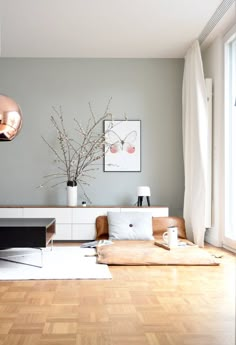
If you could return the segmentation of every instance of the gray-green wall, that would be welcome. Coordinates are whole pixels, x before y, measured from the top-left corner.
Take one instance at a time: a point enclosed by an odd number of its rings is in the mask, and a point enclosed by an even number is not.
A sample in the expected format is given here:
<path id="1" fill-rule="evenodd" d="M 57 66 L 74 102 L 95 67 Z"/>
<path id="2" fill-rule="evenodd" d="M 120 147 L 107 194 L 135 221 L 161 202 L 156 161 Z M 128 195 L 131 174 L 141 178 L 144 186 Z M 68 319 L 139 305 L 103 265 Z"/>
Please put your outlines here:
<path id="1" fill-rule="evenodd" d="M 151 199 L 152 205 L 168 205 L 173 216 L 182 214 L 184 182 L 182 146 L 182 132 L 181 109 L 183 65 L 183 59 L 60 59 L 0 58 L 0 92 L 8 95 L 17 101 L 21 107 L 23 114 L 23 126 L 21 132 L 13 142 L 0 143 L 0 205 L 66 205 L 66 194 L 65 185 L 52 189 L 36 189 L 43 181 L 43 176 L 48 174 L 52 169 L 53 156 L 41 136 L 48 138 L 54 134 L 50 121 L 52 106 L 62 106 L 64 111 L 64 117 L 73 132 L 72 122 L 73 117 L 83 121 L 90 116 L 87 102 L 91 102 L 95 114 L 102 114 L 110 97 L 112 97 L 110 109 L 115 119 L 121 119 L 125 113 L 129 119 L 141 120 L 142 134 L 142 171 L 138 173 L 111 173 L 103 172 L 102 167 L 96 174 L 96 179 L 90 181 L 90 185 L 86 190 L 91 200 L 93 205 L 132 205 L 137 201 L 136 190 L 137 185 L 150 185 L 152 194 Z M 78 200 L 79 204 L 85 198 L 80 194 Z"/>

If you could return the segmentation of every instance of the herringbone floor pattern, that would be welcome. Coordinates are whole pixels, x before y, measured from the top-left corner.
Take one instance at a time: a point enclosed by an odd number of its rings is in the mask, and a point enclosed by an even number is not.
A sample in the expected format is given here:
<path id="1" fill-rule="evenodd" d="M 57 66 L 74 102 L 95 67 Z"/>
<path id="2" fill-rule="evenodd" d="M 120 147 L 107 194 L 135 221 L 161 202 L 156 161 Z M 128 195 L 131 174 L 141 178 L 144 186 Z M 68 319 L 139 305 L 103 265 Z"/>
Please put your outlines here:
<path id="1" fill-rule="evenodd" d="M 234 345 L 235 321 L 235 255 L 210 248 L 211 252 L 223 254 L 220 267 L 110 267 L 113 277 L 111 281 L 92 280 L 44 281 L 0 282 L 0 345 Z"/>

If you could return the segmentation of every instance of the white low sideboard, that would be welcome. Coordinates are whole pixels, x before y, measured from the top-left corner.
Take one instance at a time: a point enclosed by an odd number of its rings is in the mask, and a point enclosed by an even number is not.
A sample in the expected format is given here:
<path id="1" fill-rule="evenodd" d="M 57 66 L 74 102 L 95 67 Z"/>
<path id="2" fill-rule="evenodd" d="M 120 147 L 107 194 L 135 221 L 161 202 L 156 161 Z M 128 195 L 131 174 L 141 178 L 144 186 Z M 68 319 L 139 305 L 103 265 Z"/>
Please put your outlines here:
<path id="1" fill-rule="evenodd" d="M 108 211 L 117 212 L 151 212 L 153 217 L 163 217 L 168 216 L 169 208 L 164 206 L 142 207 L 131 207 L 121 206 L 119 207 L 107 206 L 67 207 L 59 206 L 0 206 L 0 218 L 56 218 L 56 233 L 54 240 L 74 241 L 91 240 L 95 239 L 95 222 L 97 217 L 101 215 L 107 215 Z"/>

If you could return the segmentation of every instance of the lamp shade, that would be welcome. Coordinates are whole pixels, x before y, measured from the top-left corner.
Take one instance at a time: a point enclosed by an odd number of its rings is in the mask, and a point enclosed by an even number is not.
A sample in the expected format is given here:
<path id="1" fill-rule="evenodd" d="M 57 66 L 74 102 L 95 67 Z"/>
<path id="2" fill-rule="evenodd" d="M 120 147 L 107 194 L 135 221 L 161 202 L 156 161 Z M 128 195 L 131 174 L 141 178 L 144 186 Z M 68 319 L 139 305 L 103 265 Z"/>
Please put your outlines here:
<path id="1" fill-rule="evenodd" d="M 9 141 L 13 140 L 18 133 L 21 128 L 22 124 L 22 116 L 20 108 L 16 102 L 10 98 L 4 95 L 0 95 L 0 141 Z"/>
<path id="2" fill-rule="evenodd" d="M 150 187 L 146 186 L 141 186 L 137 187 L 137 196 L 151 196 Z"/>

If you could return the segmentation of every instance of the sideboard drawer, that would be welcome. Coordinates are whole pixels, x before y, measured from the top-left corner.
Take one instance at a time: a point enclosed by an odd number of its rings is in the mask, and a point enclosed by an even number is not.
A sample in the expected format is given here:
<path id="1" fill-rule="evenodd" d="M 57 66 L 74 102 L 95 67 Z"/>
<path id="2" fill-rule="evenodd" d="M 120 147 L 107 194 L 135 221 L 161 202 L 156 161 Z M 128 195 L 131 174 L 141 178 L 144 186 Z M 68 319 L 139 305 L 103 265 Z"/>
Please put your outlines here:
<path id="1" fill-rule="evenodd" d="M 138 207 L 136 208 L 121 208 L 121 212 L 147 212 L 152 213 L 152 216 L 155 217 L 167 217 L 169 212 L 167 207 L 154 207 L 156 208 L 149 207 L 151 208 L 147 207 L 143 208 L 144 207 Z"/>
<path id="2" fill-rule="evenodd" d="M 72 231 L 71 224 L 56 224 L 56 233 L 53 238 L 53 240 L 71 240 L 72 238 Z"/>
<path id="3" fill-rule="evenodd" d="M 72 209 L 68 208 L 24 208 L 24 217 L 27 218 L 56 218 L 56 223 L 59 224 L 69 224 L 71 223 L 71 219 Z"/>
<path id="4" fill-rule="evenodd" d="M 83 224 L 79 223 L 81 224 L 72 224 L 72 240 L 84 240 L 88 241 L 93 240 L 96 238 L 96 234 L 95 223 L 87 224 L 89 223 Z"/>
<path id="5" fill-rule="evenodd" d="M 82 224 L 89 223 L 94 223 L 97 217 L 103 215 L 107 215 L 107 212 L 111 211 L 116 212 L 120 212 L 120 208 L 76 208 L 72 209 L 72 222 L 73 224 L 84 223 Z"/>
<path id="6" fill-rule="evenodd" d="M 0 218 L 22 218 L 24 216 L 23 209 L 24 208 L 0 208 Z"/>

